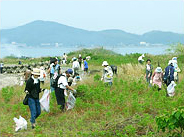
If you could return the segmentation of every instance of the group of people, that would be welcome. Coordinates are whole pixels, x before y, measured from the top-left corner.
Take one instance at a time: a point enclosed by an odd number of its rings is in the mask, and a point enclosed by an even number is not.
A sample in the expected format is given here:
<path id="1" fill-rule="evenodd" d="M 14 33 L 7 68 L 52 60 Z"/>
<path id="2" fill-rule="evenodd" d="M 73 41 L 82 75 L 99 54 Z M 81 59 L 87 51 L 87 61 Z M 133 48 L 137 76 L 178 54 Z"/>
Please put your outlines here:
<path id="1" fill-rule="evenodd" d="M 74 77 L 80 77 L 78 73 L 78 71 L 84 64 L 84 70 L 87 74 L 88 70 L 88 64 L 86 58 L 82 58 L 81 54 L 80 53 L 78 58 L 74 57 L 72 59 L 73 63 L 71 69 L 67 69 L 64 73 L 61 73 L 61 68 L 59 64 L 57 59 L 55 57 L 50 63 L 50 69 L 49 67 L 48 72 L 50 75 L 50 86 L 51 92 L 55 92 L 56 99 L 57 103 L 60 107 L 61 111 L 65 111 L 65 92 L 66 90 L 70 90 L 71 92 L 76 93 L 75 89 L 71 87 L 72 83 Z M 35 120 L 41 113 L 40 105 L 39 100 L 39 93 L 45 90 L 40 88 L 40 83 L 42 79 L 41 75 L 43 74 L 42 70 L 44 70 L 43 66 L 40 69 L 34 68 L 32 72 L 28 70 L 30 75 L 26 82 L 25 92 L 29 95 L 28 101 L 28 105 L 31 113 L 31 117 L 30 121 L 32 125 L 32 128 L 36 127 L 35 126 Z M 165 73 L 164 75 L 162 69 L 159 65 L 153 72 L 153 67 L 150 59 L 147 60 L 145 77 L 150 86 L 153 85 L 157 85 L 159 91 L 162 87 L 162 81 L 166 82 L 167 87 L 173 80 L 178 80 L 178 76 L 177 72 L 179 72 L 180 71 L 177 63 L 177 58 L 173 56 L 172 60 L 169 61 L 168 65 L 165 69 Z M 109 65 L 107 61 L 103 61 L 102 66 L 103 68 L 101 80 L 106 84 L 110 86 L 112 86 L 113 82 L 113 75 L 118 73 L 117 72 L 117 66 L 111 65 Z M 140 59 L 139 62 L 142 63 L 144 62 L 140 60 L 145 56 L 141 55 Z M 67 57 L 66 53 L 65 56 L 65 62 L 67 58 Z"/>
<path id="2" fill-rule="evenodd" d="M 171 83 L 171 82 L 178 81 L 178 72 L 180 72 L 180 70 L 177 63 L 177 57 L 173 57 L 172 60 L 169 60 L 168 65 L 165 69 L 165 72 L 163 73 L 162 69 L 159 65 L 154 71 L 153 73 L 153 67 L 151 63 L 151 60 L 149 59 L 145 62 L 147 62 L 146 67 L 146 72 L 145 76 L 146 80 L 149 84 L 151 87 L 151 83 L 154 87 L 154 85 L 158 86 L 158 90 L 161 90 L 163 81 L 168 87 Z"/>

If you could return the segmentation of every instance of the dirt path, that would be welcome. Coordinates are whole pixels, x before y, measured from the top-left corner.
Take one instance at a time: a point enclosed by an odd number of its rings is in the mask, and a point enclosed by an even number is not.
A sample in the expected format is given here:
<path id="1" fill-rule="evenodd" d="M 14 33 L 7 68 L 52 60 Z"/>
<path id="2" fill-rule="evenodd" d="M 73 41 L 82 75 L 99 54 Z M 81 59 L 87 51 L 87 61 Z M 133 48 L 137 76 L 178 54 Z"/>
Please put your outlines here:
<path id="1" fill-rule="evenodd" d="M 16 85 L 20 84 L 20 78 L 21 74 L 0 74 L 0 91 L 3 87 Z"/>

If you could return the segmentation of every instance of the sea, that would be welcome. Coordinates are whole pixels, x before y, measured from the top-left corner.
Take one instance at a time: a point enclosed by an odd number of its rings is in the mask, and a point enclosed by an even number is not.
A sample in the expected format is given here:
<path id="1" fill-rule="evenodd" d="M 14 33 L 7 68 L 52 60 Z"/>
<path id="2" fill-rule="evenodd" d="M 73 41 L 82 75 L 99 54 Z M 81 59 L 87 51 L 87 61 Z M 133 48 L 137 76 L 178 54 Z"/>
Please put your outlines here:
<path id="1" fill-rule="evenodd" d="M 1 44 L 0 47 L 0 58 L 3 58 L 7 56 L 24 57 L 32 57 L 32 58 L 48 56 L 62 56 L 65 52 L 66 54 L 73 51 L 75 51 L 80 50 L 84 48 L 92 49 L 95 48 L 102 48 L 106 49 L 111 50 L 119 54 L 126 55 L 124 54 L 139 53 L 146 53 L 154 55 L 166 54 L 167 53 L 167 49 L 171 47 L 168 45 L 154 44 L 156 45 L 130 45 L 112 46 L 89 46 L 91 47 L 74 46 L 70 47 L 66 46 L 54 46 L 56 45 L 50 46 L 29 46 L 13 44 Z"/>

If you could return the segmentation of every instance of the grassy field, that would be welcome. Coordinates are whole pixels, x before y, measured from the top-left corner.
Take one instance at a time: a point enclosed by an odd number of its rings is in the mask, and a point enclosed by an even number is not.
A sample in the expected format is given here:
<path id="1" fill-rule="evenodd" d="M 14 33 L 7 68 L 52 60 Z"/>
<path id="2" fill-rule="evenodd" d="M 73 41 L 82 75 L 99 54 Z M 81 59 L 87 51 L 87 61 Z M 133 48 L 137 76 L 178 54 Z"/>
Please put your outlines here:
<path id="1" fill-rule="evenodd" d="M 98 69 L 102 69 L 101 65 L 104 60 L 108 61 L 111 64 L 118 65 L 118 75 L 114 77 L 113 86 L 111 87 L 106 86 L 100 79 L 101 75 L 101 72 L 89 75 L 85 80 L 77 84 L 74 88 L 76 88 L 78 93 L 77 96 L 76 105 L 74 109 L 62 113 L 57 106 L 56 101 L 55 94 L 52 92 L 50 106 L 50 113 L 43 112 L 36 121 L 37 127 L 33 130 L 32 130 L 29 122 L 30 114 L 28 106 L 23 106 L 22 101 L 25 96 L 23 92 L 25 87 L 16 86 L 3 88 L 0 92 L 0 136 L 8 136 L 49 137 L 51 136 L 56 137 L 64 136 L 68 137 L 79 136 L 93 137 L 132 136 L 132 137 L 137 136 L 154 136 L 158 137 L 171 135 L 172 133 L 166 130 L 166 132 L 158 131 L 158 127 L 156 123 L 156 117 L 162 115 L 166 112 L 170 113 L 178 107 L 183 106 L 184 98 L 184 75 L 183 71 L 179 75 L 180 80 L 176 87 L 176 95 L 173 97 L 166 97 L 166 87 L 164 86 L 161 91 L 158 92 L 156 87 L 149 87 L 145 81 L 144 77 L 145 71 L 145 64 L 141 65 L 137 63 L 137 59 L 141 54 L 132 54 L 123 56 L 103 49 L 85 50 L 69 53 L 68 55 L 70 60 L 73 56 L 77 56 L 80 52 L 84 56 L 91 56 L 92 60 L 88 61 L 90 70 Z M 146 54 L 145 60 L 150 58 L 155 69 L 158 63 L 158 61 L 163 69 L 166 67 L 168 62 L 174 55 L 161 55 L 155 56 Z M 14 132 L 14 128 L 15 124 L 13 120 L 14 117 L 18 117 L 19 115 L 23 116 L 28 122 L 28 129 L 17 132 Z M 178 55 L 178 63 L 181 70 L 184 69 L 184 55 Z M 14 63 L 15 59 L 6 59 L 4 62 Z M 48 82 L 43 88 L 49 88 Z M 35 62 L 42 60 L 40 59 L 35 59 Z M 47 60 L 49 57 L 43 59 Z M 27 63 L 29 60 L 25 60 Z"/>

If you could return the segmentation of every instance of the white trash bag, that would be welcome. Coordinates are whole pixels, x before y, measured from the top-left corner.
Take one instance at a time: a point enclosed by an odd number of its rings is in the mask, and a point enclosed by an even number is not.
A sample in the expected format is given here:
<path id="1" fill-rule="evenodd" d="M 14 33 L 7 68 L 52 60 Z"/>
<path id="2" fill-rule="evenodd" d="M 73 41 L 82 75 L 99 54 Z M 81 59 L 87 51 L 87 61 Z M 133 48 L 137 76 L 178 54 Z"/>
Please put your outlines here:
<path id="1" fill-rule="evenodd" d="M 50 104 L 49 106 L 50 102 L 50 95 L 51 91 L 47 89 L 45 89 L 44 92 L 43 96 L 41 97 L 40 102 L 41 110 L 44 111 L 49 112 L 50 108 Z"/>
<path id="2" fill-rule="evenodd" d="M 16 130 L 16 132 L 23 129 L 27 130 L 27 121 L 22 117 L 20 115 L 18 120 L 15 116 L 13 119 L 16 124 L 15 132 Z"/>
<path id="3" fill-rule="evenodd" d="M 76 99 L 73 95 L 71 91 L 70 93 L 67 100 L 66 104 L 66 108 L 67 110 L 72 109 L 75 105 Z"/>
<path id="4" fill-rule="evenodd" d="M 174 96 L 175 94 L 175 87 L 176 85 L 174 81 L 173 81 L 168 85 L 167 90 L 167 92 L 168 96 Z"/>

